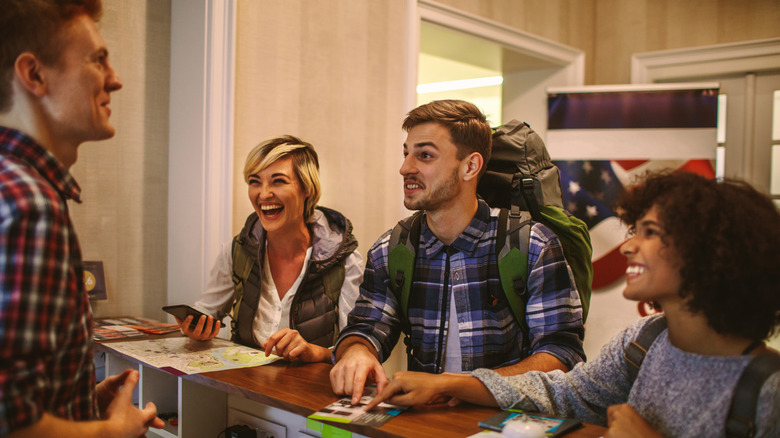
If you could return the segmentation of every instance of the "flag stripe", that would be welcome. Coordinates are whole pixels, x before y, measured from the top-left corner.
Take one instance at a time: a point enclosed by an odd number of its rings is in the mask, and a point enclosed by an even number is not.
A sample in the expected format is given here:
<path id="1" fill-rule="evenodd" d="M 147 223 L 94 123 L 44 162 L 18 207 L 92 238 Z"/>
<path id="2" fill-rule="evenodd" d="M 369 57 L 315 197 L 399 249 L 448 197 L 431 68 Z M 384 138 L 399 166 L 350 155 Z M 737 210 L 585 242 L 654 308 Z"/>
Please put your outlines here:
<path id="1" fill-rule="evenodd" d="M 593 248 L 593 290 L 605 287 L 624 277 L 626 262 L 619 249 L 626 237 L 626 226 L 621 224 L 614 211 L 614 203 L 637 177 L 648 171 L 663 169 L 680 169 L 713 177 L 716 152 L 717 87 L 712 84 L 703 87 L 686 89 L 618 90 L 552 91 L 548 94 L 549 112 L 547 139 L 547 147 L 561 173 L 561 182 L 565 208 L 588 224 Z"/>
<path id="2" fill-rule="evenodd" d="M 619 246 L 624 242 L 628 233 L 628 228 L 615 216 L 611 216 L 591 228 L 590 232 L 593 251 L 592 256 L 594 260 L 602 258 Z"/>
<path id="3" fill-rule="evenodd" d="M 556 93 L 548 95 L 548 130 L 561 129 L 599 129 L 622 128 L 715 128 L 717 120 L 718 89 L 685 89 L 681 90 L 663 90 L 579 93 Z"/>
<path id="4" fill-rule="evenodd" d="M 599 289 L 608 286 L 622 277 L 625 273 L 627 266 L 627 259 L 620 253 L 619 246 L 599 259 L 593 261 L 593 267 L 594 273 L 592 285 L 592 289 Z"/>
<path id="5" fill-rule="evenodd" d="M 693 158 L 716 158 L 716 128 L 697 128 L 695 129 L 607 129 L 553 130 L 547 131 L 547 145 L 550 155 L 556 160 L 607 160 L 668 159 L 686 160 Z"/>

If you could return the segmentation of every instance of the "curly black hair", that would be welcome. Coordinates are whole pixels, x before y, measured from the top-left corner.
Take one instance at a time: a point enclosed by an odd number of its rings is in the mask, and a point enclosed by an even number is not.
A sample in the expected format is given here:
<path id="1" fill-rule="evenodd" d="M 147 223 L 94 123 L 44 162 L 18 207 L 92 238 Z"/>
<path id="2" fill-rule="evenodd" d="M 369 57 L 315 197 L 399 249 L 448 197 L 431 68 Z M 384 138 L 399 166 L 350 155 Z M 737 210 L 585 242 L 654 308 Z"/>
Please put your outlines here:
<path id="1" fill-rule="evenodd" d="M 680 272 L 682 280 L 680 294 L 692 312 L 703 314 L 712 328 L 718 333 L 735 335 L 755 340 L 764 340 L 776 331 L 780 320 L 780 214 L 772 200 L 743 181 L 729 178 L 717 181 L 694 174 L 680 171 L 663 171 L 645 174 L 638 183 L 626 191 L 618 201 L 617 210 L 623 222 L 633 227 L 653 206 L 657 207 L 658 217 L 665 232 L 664 241 L 676 250 L 682 261 Z"/>

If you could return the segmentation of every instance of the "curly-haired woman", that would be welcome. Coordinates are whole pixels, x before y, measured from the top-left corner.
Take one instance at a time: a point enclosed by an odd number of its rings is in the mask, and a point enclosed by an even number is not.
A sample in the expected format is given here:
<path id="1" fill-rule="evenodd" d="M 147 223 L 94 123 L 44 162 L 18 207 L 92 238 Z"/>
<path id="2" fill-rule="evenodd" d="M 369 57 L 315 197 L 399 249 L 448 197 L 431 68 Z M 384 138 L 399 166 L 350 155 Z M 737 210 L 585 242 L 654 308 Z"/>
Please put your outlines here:
<path id="1" fill-rule="evenodd" d="M 613 338 L 593 361 L 578 365 L 569 372 L 533 372 L 506 378 L 484 368 L 467 375 L 421 375 L 401 372 L 370 406 L 388 398 L 392 403 L 414 405 L 450 397 L 490 406 L 515 407 L 530 411 L 539 411 L 609 426 L 608 436 L 673 436 L 678 437 L 725 436 L 725 424 L 736 383 L 752 357 L 768 349 L 762 342 L 777 329 L 780 317 L 780 214 L 772 201 L 743 182 L 733 180 L 716 181 L 680 171 L 651 174 L 627 191 L 617 205 L 622 220 L 630 226 L 631 236 L 620 248 L 628 263 L 625 297 L 632 300 L 654 302 L 664 313 L 643 318 Z M 767 378 L 759 393 L 755 423 L 756 436 L 780 436 L 780 371 Z M 642 328 L 660 318 L 666 318 L 667 325 L 648 350 L 635 381 L 631 380 L 623 349 L 635 340 Z"/>

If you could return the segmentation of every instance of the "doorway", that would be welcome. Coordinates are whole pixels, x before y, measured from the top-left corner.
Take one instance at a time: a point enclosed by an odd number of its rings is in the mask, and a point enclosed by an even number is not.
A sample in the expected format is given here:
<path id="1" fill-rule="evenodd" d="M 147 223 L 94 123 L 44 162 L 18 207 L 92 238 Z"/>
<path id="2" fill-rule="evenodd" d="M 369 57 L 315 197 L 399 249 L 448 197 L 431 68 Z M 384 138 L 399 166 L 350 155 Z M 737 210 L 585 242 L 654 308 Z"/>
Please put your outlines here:
<path id="1" fill-rule="evenodd" d="M 492 125 L 497 126 L 514 119 L 526 121 L 544 138 L 547 124 L 547 87 L 581 86 L 584 81 L 584 52 L 478 17 L 425 0 L 418 0 L 409 24 L 411 38 L 408 43 L 409 79 L 409 109 L 422 103 L 437 99 L 451 98 L 468 100 L 476 104 L 487 116 Z M 457 82 L 468 79 L 500 79 L 499 83 L 450 89 L 443 91 L 417 93 L 417 86 Z"/>

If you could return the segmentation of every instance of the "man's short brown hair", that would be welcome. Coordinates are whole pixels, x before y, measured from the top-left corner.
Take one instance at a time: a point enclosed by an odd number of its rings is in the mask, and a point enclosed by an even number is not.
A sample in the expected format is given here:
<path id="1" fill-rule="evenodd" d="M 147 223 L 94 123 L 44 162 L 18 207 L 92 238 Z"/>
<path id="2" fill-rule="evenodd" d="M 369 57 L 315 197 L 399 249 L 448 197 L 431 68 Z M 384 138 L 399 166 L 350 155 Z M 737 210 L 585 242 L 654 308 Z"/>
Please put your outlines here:
<path id="1" fill-rule="evenodd" d="M 11 106 L 11 80 L 13 76 L 14 64 L 19 55 L 25 52 L 34 53 L 45 65 L 52 65 L 57 62 L 66 42 L 59 34 L 64 25 L 77 16 L 87 15 L 97 23 L 102 13 L 102 0 L 0 0 L 0 112 L 8 111 Z"/>
<path id="2" fill-rule="evenodd" d="M 485 163 L 480 172 L 480 177 L 484 172 L 491 155 L 492 137 L 492 131 L 484 114 L 474 104 L 460 100 L 437 100 L 417 107 L 409 112 L 403 122 L 402 128 L 407 132 L 416 126 L 430 122 L 438 123 L 448 129 L 453 142 L 457 148 L 457 158 L 462 159 L 472 152 L 481 153 Z"/>

